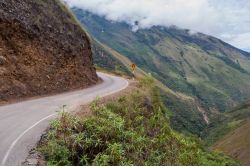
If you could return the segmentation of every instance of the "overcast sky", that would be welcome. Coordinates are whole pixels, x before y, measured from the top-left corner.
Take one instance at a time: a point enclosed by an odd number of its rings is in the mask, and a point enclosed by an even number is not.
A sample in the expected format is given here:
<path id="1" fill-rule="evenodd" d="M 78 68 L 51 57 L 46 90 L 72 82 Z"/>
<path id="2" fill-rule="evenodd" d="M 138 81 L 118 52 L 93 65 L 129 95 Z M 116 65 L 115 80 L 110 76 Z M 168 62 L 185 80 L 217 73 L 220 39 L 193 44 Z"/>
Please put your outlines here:
<path id="1" fill-rule="evenodd" d="M 104 17 L 109 20 L 116 21 L 124 21 L 132 25 L 135 31 L 138 28 L 149 28 L 154 25 L 168 26 L 175 25 L 181 28 L 190 29 L 195 32 L 202 32 L 206 34 L 212 35 L 221 39 L 239 48 L 246 50 L 250 52 L 250 0 L 66 0 L 71 6 L 75 6 L 99 15 Z M 139 20 L 139 25 L 135 27 L 134 22 Z"/>

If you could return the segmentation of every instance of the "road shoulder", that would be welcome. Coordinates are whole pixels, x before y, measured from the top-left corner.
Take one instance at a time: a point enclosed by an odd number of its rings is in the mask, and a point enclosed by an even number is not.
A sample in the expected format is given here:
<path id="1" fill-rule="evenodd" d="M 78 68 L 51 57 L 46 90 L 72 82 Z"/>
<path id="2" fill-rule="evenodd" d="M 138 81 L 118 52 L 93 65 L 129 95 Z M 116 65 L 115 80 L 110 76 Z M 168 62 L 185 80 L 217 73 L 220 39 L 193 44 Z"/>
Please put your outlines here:
<path id="1" fill-rule="evenodd" d="M 36 152 L 36 148 L 41 142 L 41 140 L 46 136 L 49 129 L 50 128 L 48 128 L 41 137 L 40 141 L 37 144 L 35 148 L 34 148 L 30 151 L 28 156 L 25 161 L 25 162 L 22 163 L 22 166 L 46 166 L 46 164 L 45 159 L 43 155 L 37 151 Z M 122 96 L 128 95 L 138 88 L 138 83 L 135 81 L 129 81 L 129 84 L 127 88 L 123 90 L 113 94 L 98 99 L 98 105 L 101 105 L 111 101 L 114 101 L 118 99 Z M 73 113 L 79 115 L 77 116 L 86 117 L 91 116 L 92 114 L 90 107 L 90 104 L 86 104 L 88 105 L 81 105 L 74 110 Z"/>

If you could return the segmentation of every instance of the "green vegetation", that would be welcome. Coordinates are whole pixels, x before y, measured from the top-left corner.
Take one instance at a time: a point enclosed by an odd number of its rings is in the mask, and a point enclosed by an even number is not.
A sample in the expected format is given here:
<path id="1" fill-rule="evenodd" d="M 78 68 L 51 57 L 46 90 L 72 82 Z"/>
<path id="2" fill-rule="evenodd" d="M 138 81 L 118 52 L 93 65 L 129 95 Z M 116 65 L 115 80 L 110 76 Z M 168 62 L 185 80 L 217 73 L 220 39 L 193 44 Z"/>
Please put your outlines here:
<path id="1" fill-rule="evenodd" d="M 159 86 L 162 90 L 161 94 L 165 104 L 169 106 L 171 112 L 170 121 L 173 128 L 179 131 L 186 133 L 190 133 L 194 135 L 199 135 L 200 137 L 202 131 L 206 126 L 202 116 L 197 109 L 197 104 L 193 98 L 189 96 L 176 92 L 170 89 L 165 85 L 161 81 L 155 80 Z M 125 72 L 130 70 L 130 66 L 133 62 L 125 56 L 104 44 L 95 39 L 94 35 L 92 35 L 92 42 L 94 55 L 94 59 L 97 69 L 104 70 L 117 74 L 124 73 L 130 77 L 131 73 Z M 146 75 L 145 71 L 138 67 L 135 73 L 136 77 L 140 78 Z M 84 24 L 85 29 L 89 29 Z M 90 21 L 92 20 L 87 20 Z"/>
<path id="2" fill-rule="evenodd" d="M 204 109 L 215 108 L 222 112 L 229 109 L 236 103 L 244 100 L 250 98 L 250 93 L 249 89 L 250 83 L 250 63 L 249 54 L 233 47 L 215 38 L 201 34 L 192 35 L 186 30 L 174 28 L 153 27 L 149 29 L 139 30 L 133 33 L 130 26 L 124 23 L 115 23 L 104 19 L 104 18 L 73 7 L 73 12 L 90 33 L 94 37 L 100 42 L 105 44 L 128 58 L 146 72 L 151 74 L 160 81 L 172 90 L 190 95 L 196 98 Z"/>
<path id="3" fill-rule="evenodd" d="M 175 96 L 174 95 L 170 95 L 163 92 L 160 94 L 162 95 L 162 99 L 165 105 L 169 108 L 170 112 L 171 112 L 169 116 L 170 122 L 171 127 L 174 129 L 187 135 L 192 134 L 201 137 L 204 133 L 205 128 L 206 130 L 207 125 L 202 116 L 203 115 L 199 113 L 197 106 L 195 102 L 191 100 L 181 100 Z"/>
<path id="4" fill-rule="evenodd" d="M 160 99 L 160 94 L 157 88 L 154 87 L 152 78 L 142 79 L 139 87 L 130 94 L 121 97 L 117 100 L 103 105 L 98 104 L 98 101 L 94 102 L 91 107 L 94 115 L 87 117 L 78 117 L 62 111 L 60 118 L 52 122 L 50 131 L 38 149 L 45 155 L 49 166 L 86 165 L 145 165 L 194 166 L 237 166 L 239 164 L 222 154 L 206 151 L 201 145 L 198 140 L 191 138 L 187 138 L 173 131 L 169 125 L 167 116 L 169 112 Z"/>
<path id="5" fill-rule="evenodd" d="M 172 128 L 186 134 L 190 134 L 200 136 L 202 135 L 205 128 L 206 128 L 206 124 L 202 116 L 197 109 L 197 104 L 193 99 L 188 96 L 181 94 L 175 93 L 160 82 L 155 80 L 161 89 L 161 97 L 164 102 L 168 107 L 170 111 L 169 115 L 170 123 Z M 131 72 L 129 72 L 131 61 L 117 52 L 106 46 L 102 44 L 102 45 L 94 39 L 92 39 L 93 45 L 95 64 L 97 65 L 97 69 L 103 70 L 114 73 L 120 75 L 127 75 L 131 76 Z M 147 74 L 145 72 L 138 68 L 135 73 L 136 77 L 141 78 Z M 122 61 L 122 64 L 118 63 Z"/>
<path id="6" fill-rule="evenodd" d="M 208 127 L 206 133 L 204 137 L 208 145 L 212 145 L 213 144 L 235 129 L 238 128 L 247 122 L 250 118 L 250 101 L 246 102 L 245 102 L 239 105 L 230 111 L 222 114 L 216 115 L 215 114 L 211 120 L 211 124 Z"/>

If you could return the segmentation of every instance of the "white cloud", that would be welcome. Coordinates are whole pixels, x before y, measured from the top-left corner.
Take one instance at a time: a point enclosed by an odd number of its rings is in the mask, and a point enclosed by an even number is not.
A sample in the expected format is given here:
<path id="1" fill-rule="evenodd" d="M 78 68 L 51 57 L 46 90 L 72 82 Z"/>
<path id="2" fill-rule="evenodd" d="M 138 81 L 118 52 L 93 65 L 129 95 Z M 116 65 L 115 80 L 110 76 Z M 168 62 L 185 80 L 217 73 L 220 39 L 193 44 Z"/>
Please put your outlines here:
<path id="1" fill-rule="evenodd" d="M 234 35 L 230 34 L 222 34 L 221 37 L 223 39 L 226 41 L 229 41 L 229 43 L 235 46 L 238 46 L 238 48 L 242 48 L 242 49 L 250 52 L 250 32 L 246 33 L 238 34 L 235 35 L 234 33 Z"/>
<path id="2" fill-rule="evenodd" d="M 72 6 L 76 6 L 94 13 L 113 21 L 124 21 L 134 26 L 134 29 L 139 28 L 148 28 L 154 25 L 168 26 L 175 25 L 179 27 L 193 30 L 216 36 L 240 48 L 250 48 L 250 1 L 248 0 L 172 0 L 65 0 Z M 139 22 L 138 26 L 134 25 L 135 21 Z"/>

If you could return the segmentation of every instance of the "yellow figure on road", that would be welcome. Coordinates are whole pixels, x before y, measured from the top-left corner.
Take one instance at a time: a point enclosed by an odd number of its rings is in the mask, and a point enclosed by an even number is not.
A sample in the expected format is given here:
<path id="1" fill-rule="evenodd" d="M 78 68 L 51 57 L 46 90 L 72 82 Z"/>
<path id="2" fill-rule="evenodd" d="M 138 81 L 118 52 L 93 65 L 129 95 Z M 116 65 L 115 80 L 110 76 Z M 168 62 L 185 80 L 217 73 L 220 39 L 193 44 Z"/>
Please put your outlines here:
<path id="1" fill-rule="evenodd" d="M 137 66 L 137 65 L 133 63 L 132 65 L 131 63 L 131 66 L 132 72 L 134 76 L 133 77 L 133 81 L 135 76 L 134 74 L 135 70 Z"/>
<path id="2" fill-rule="evenodd" d="M 131 67 L 133 72 L 133 74 L 137 66 L 135 65 L 137 64 L 131 64 Z"/>

